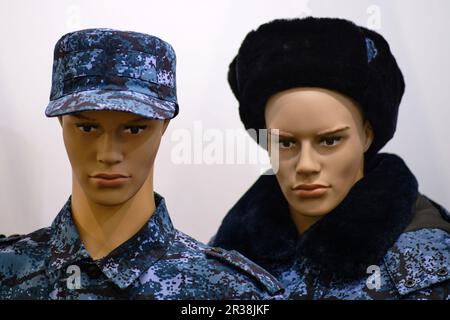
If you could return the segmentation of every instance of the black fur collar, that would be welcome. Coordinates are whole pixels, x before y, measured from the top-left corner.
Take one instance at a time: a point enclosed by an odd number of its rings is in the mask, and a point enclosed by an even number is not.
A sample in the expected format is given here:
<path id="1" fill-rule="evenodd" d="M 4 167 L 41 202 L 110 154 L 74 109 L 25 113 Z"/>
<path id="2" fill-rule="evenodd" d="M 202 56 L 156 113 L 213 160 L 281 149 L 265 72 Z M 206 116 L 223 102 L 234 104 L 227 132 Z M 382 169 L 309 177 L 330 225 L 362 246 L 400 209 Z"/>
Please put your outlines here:
<path id="1" fill-rule="evenodd" d="M 223 221 L 212 244 L 227 249 L 235 249 L 270 271 L 275 271 L 278 266 L 284 265 L 299 255 L 308 258 L 320 268 L 320 274 L 325 278 L 354 279 L 366 273 L 367 266 L 379 263 L 387 251 L 394 243 L 413 217 L 413 206 L 418 195 L 418 182 L 401 158 L 393 154 L 379 153 L 370 162 L 366 163 L 365 176 L 354 185 L 344 200 L 331 212 L 308 229 L 303 235 L 299 236 L 294 224 L 289 215 L 288 206 L 275 177 L 271 175 L 262 175 L 229 212 Z"/>

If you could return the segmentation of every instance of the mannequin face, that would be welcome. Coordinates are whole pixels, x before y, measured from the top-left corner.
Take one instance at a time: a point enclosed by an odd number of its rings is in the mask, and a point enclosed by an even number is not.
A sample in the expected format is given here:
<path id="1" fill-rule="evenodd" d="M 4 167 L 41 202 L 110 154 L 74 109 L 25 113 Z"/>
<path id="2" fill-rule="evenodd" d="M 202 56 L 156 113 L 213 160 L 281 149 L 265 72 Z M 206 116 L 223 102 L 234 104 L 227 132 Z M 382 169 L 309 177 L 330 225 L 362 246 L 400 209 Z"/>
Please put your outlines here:
<path id="1" fill-rule="evenodd" d="M 346 196 L 354 184 L 363 177 L 364 163 L 364 153 L 369 147 L 373 139 L 373 134 L 369 122 L 364 123 L 357 105 L 350 99 L 336 92 L 319 88 L 296 88 L 278 93 L 270 98 L 266 104 L 265 115 L 266 124 L 270 134 L 277 134 L 273 129 L 278 129 L 278 142 L 270 144 L 269 151 L 278 148 L 279 166 L 276 176 L 284 195 L 288 202 L 294 221 L 300 217 L 319 218 L 325 215 L 335 208 Z M 309 191 L 295 189 L 302 184 L 319 184 L 325 187 Z M 325 131 L 335 131 L 335 129 L 344 129 L 333 133 L 325 133 Z"/>
<path id="2" fill-rule="evenodd" d="M 163 120 L 147 119 L 131 113 L 112 111 L 87 111 L 74 114 L 66 115 L 58 118 L 63 130 L 63 137 L 69 160 L 72 168 L 74 184 L 81 188 L 88 198 L 93 202 L 104 205 L 117 205 L 125 202 L 134 196 L 141 188 L 148 177 L 152 176 L 154 162 L 162 136 L 170 120 Z M 126 176 L 114 182 L 93 178 L 93 176 L 101 173 L 114 174 L 121 174 Z"/>

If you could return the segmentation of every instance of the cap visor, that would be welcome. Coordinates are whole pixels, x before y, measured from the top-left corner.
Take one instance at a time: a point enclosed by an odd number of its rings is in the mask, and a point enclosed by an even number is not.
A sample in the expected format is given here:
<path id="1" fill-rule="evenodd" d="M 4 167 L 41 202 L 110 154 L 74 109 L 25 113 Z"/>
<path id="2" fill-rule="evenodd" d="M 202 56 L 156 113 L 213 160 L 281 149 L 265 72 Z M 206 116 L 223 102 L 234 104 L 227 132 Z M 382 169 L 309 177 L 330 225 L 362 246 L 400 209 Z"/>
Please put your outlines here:
<path id="1" fill-rule="evenodd" d="M 53 117 L 73 113 L 85 111 L 93 111 L 106 110 L 127 112 L 136 114 L 147 118 L 158 119 L 170 119 L 176 116 L 178 112 L 178 106 L 176 103 L 155 98 L 141 93 L 130 91 L 106 90 L 90 90 L 78 92 L 64 96 L 49 103 L 45 111 L 46 117 Z"/>

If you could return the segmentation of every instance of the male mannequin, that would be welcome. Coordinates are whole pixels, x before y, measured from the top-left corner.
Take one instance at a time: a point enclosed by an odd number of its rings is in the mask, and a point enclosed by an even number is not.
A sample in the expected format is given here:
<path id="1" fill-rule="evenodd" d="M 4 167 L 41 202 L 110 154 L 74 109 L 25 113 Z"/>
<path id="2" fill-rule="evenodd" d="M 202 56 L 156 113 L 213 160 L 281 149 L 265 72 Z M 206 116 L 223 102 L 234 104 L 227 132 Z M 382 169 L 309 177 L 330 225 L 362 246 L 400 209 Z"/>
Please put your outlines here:
<path id="1" fill-rule="evenodd" d="M 237 253 L 208 247 L 173 228 L 163 197 L 153 191 L 153 165 L 161 139 L 169 122 L 178 112 L 175 79 L 175 53 L 169 44 L 156 37 L 138 33 L 104 29 L 88 29 L 67 34 L 58 41 L 55 48 L 51 100 L 46 110 L 47 117 L 58 117 L 63 133 L 64 141 L 72 169 L 72 194 L 51 226 L 26 235 L 0 239 L 0 299 L 255 299 L 268 298 L 282 290 L 277 281 L 262 269 Z"/>

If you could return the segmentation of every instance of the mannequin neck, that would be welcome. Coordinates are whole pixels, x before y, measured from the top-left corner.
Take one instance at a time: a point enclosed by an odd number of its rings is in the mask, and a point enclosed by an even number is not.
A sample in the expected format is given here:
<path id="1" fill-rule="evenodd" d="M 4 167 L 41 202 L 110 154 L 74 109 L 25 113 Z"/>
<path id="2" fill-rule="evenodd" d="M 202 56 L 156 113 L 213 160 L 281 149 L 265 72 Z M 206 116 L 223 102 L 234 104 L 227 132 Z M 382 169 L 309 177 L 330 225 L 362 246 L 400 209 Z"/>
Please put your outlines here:
<path id="1" fill-rule="evenodd" d="M 71 205 L 73 220 L 76 226 L 82 242 L 93 260 L 97 260 L 106 256 L 137 233 L 148 221 L 153 214 L 156 207 L 153 194 L 153 170 L 151 170 L 148 177 L 139 191 L 132 197 L 126 201 L 120 204 L 112 206 L 103 205 L 95 202 L 88 198 L 77 181 L 73 176 Z"/>

